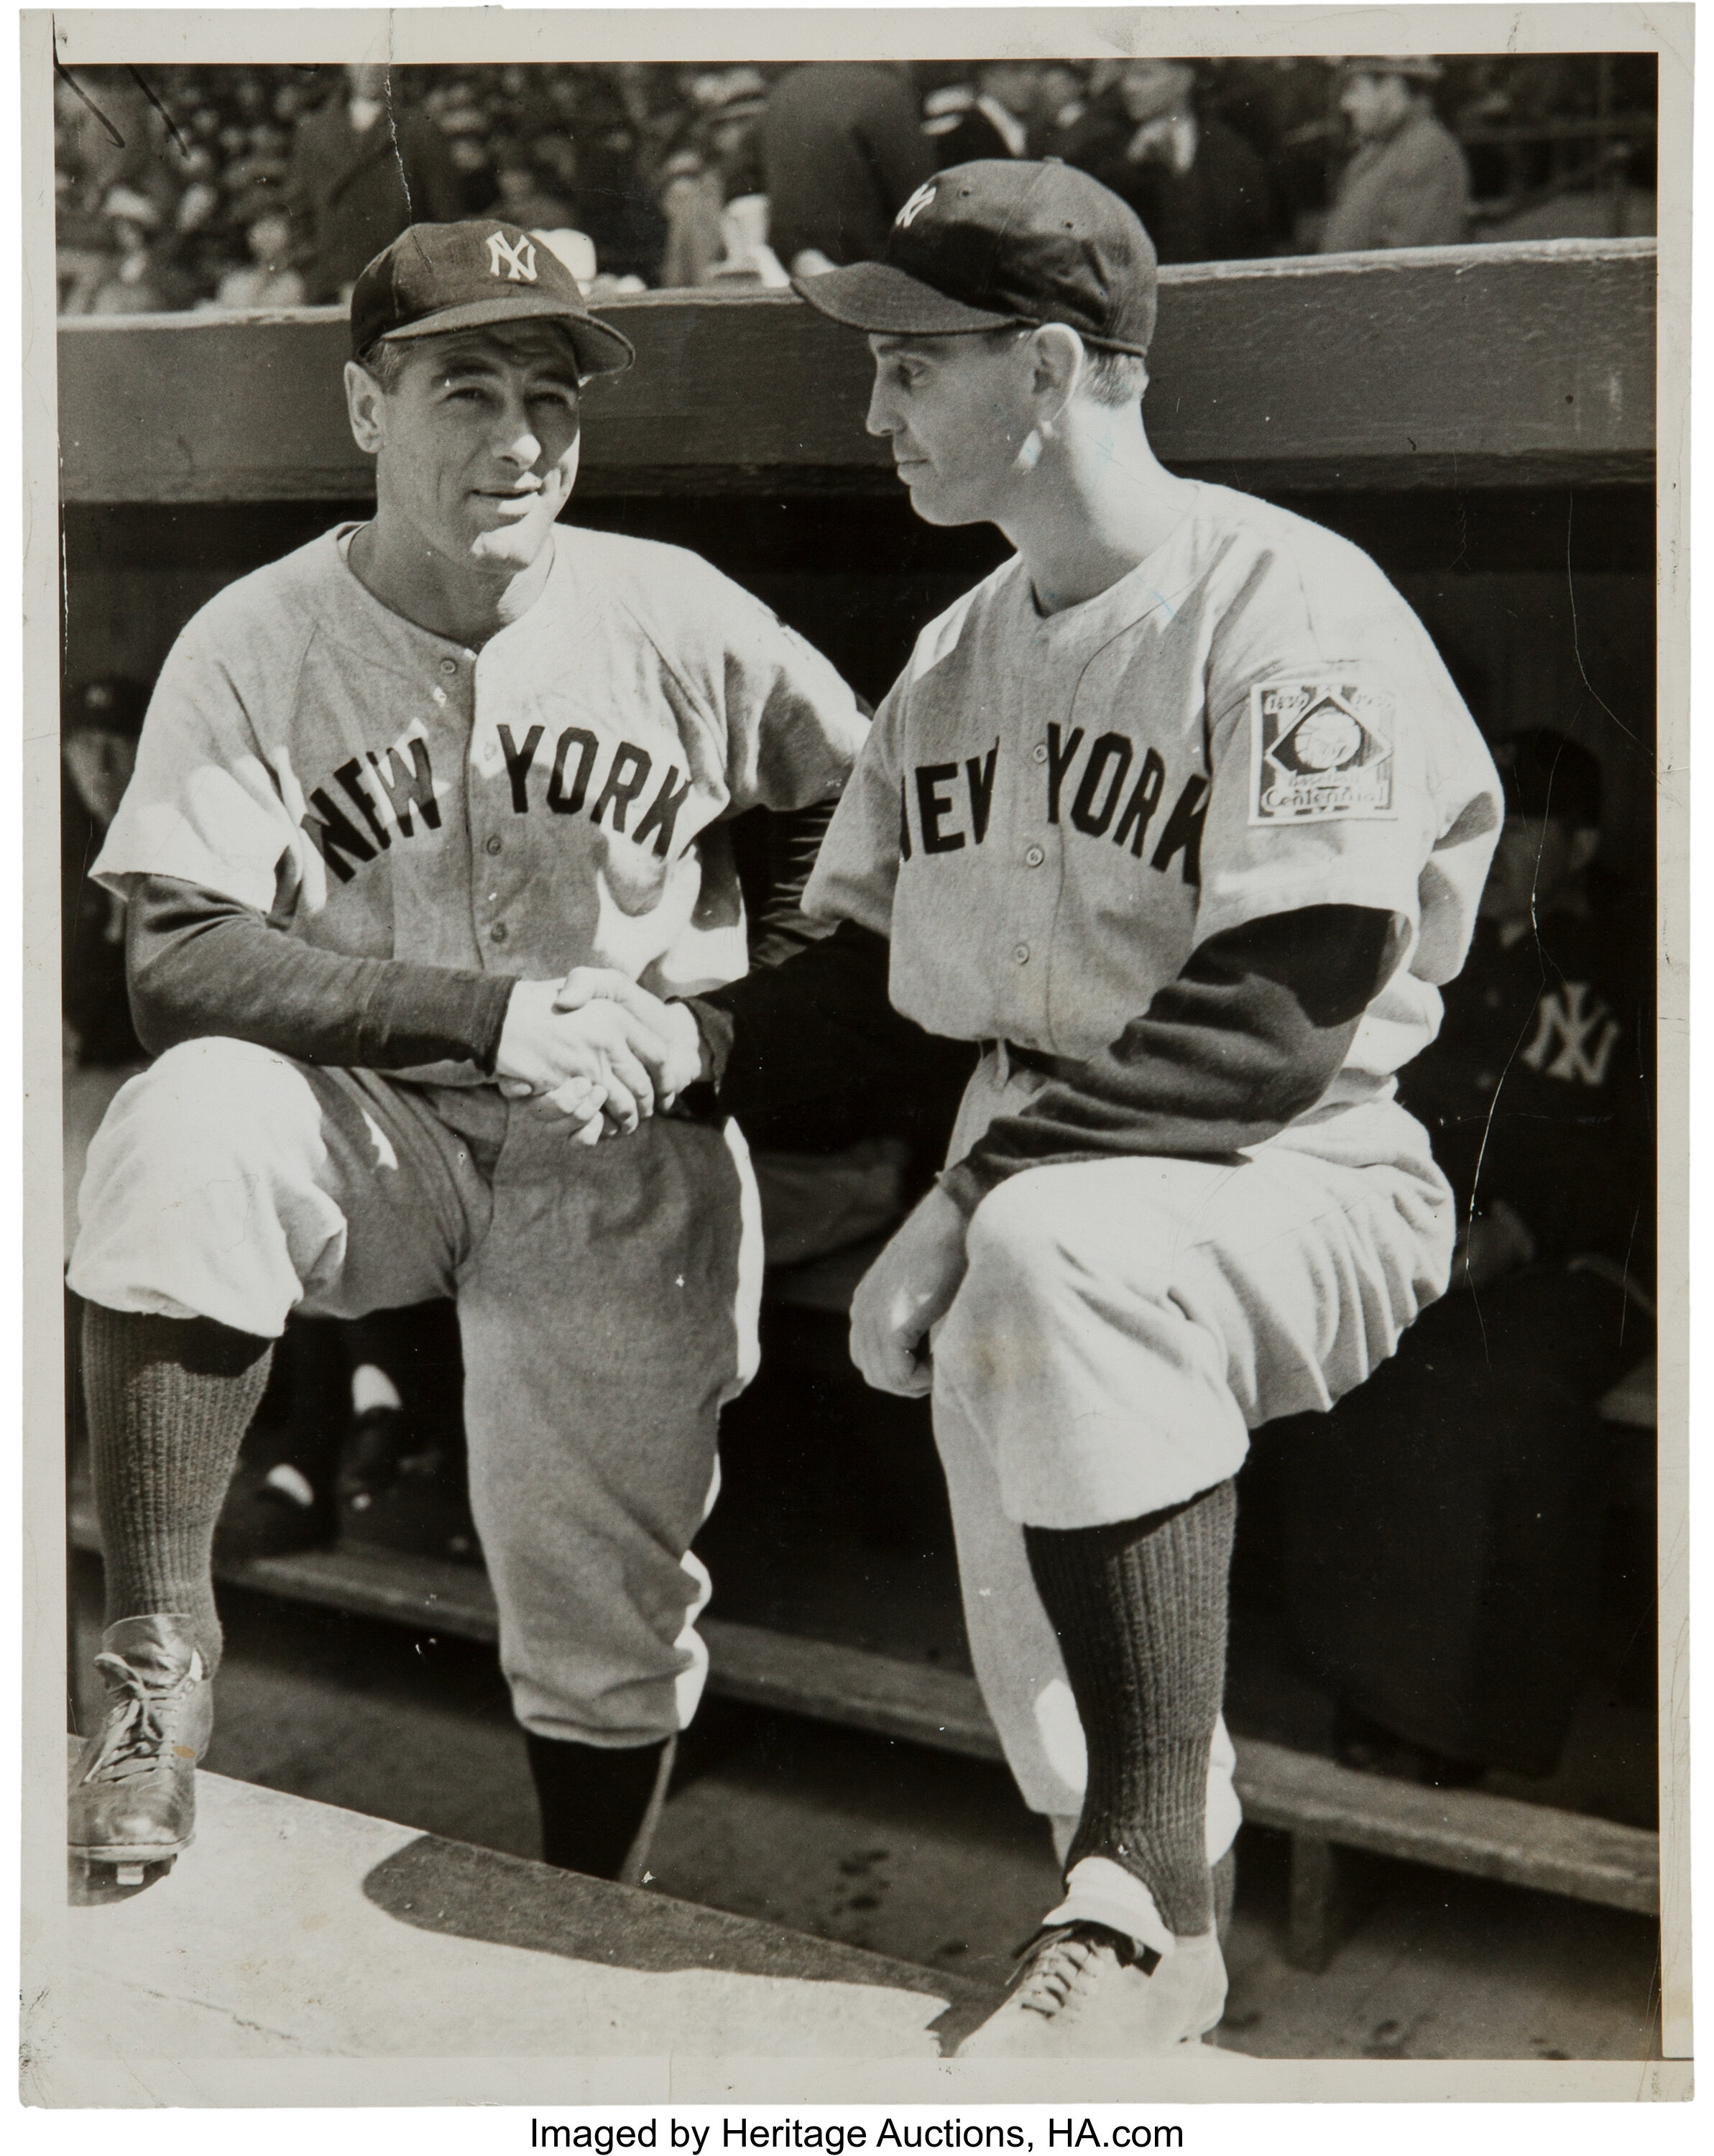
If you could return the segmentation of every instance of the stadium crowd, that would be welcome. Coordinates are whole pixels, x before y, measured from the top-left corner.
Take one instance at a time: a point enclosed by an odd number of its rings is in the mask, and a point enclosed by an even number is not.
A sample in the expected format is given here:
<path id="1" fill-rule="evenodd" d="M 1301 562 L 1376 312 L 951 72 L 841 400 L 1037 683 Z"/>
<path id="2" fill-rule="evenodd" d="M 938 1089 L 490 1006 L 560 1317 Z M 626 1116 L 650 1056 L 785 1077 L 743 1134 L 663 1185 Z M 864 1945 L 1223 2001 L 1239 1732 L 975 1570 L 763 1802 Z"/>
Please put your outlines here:
<path id="1" fill-rule="evenodd" d="M 250 309 L 341 301 L 362 265 L 409 221 L 493 214 L 545 235 L 592 290 L 783 284 L 788 275 L 878 254 L 895 210 L 933 170 L 978 157 L 1055 156 L 1092 172 L 1139 211 L 1166 263 L 1652 228 L 1655 87 L 1652 55 L 1571 55 L 939 64 L 831 63 L 767 67 L 585 64 L 392 68 L 222 65 L 60 69 L 55 84 L 59 304 L 64 315 Z"/>

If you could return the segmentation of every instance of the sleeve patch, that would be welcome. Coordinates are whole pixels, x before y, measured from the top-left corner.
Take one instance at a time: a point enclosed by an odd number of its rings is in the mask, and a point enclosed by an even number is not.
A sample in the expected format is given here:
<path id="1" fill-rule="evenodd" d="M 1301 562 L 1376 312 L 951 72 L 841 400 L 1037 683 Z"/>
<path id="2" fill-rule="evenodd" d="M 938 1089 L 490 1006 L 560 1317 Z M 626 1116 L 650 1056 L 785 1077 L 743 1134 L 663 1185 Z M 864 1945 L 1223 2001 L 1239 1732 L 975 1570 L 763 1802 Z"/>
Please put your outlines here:
<path id="1" fill-rule="evenodd" d="M 1248 821 L 1252 826 L 1395 819 L 1392 701 L 1386 694 L 1359 679 L 1292 677 L 1259 682 L 1251 690 L 1251 768 Z"/>

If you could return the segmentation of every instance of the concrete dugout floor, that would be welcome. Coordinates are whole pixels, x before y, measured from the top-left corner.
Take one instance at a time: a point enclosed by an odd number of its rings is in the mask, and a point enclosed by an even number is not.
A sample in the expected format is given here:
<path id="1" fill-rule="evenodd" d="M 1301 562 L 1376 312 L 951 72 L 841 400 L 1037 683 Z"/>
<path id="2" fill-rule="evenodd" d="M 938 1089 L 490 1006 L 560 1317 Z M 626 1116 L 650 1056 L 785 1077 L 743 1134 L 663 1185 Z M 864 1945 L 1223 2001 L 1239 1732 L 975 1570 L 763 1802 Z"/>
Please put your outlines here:
<path id="1" fill-rule="evenodd" d="M 654 1885 L 675 1896 L 997 1986 L 1053 1894 L 1057 1879 L 1045 1835 L 998 1768 L 860 1733 L 709 1701 L 689 1738 L 651 1861 Z M 1324 1974 L 1308 1977 L 1284 1964 L 1285 1851 L 1281 1838 L 1247 1829 L 1240 1844 L 1238 1907 L 1227 1953 L 1233 1986 L 1223 2035 L 1234 2048 L 1271 2058 L 1643 2060 L 1659 2056 L 1654 1926 L 1635 1917 L 1407 1865 L 1373 1861 L 1362 1867 L 1349 1933 Z M 536 1855 L 536 1820 L 523 1752 L 490 1650 L 228 1593 L 223 1604 L 228 1638 L 211 1770 L 515 1855 Z M 89 1667 L 100 1621 L 100 1565 L 85 1558 L 75 1562 L 78 1710 L 86 1714 L 98 1683 Z"/>

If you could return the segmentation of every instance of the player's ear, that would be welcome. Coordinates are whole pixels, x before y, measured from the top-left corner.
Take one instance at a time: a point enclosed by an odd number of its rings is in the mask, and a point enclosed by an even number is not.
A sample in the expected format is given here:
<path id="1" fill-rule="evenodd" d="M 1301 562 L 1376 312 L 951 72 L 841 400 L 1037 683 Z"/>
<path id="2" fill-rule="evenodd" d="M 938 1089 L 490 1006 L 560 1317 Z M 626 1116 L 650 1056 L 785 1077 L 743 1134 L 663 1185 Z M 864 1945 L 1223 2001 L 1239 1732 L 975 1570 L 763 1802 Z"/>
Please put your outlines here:
<path id="1" fill-rule="evenodd" d="M 379 383 L 356 361 L 347 361 L 343 372 L 350 427 L 357 446 L 366 454 L 375 454 L 380 447 L 383 431 L 379 412 L 385 395 Z"/>
<path id="2" fill-rule="evenodd" d="M 1055 416 L 1070 400 L 1087 363 L 1081 340 L 1069 326 L 1050 322 L 1039 327 L 1031 336 L 1033 394 L 1048 405 Z"/>

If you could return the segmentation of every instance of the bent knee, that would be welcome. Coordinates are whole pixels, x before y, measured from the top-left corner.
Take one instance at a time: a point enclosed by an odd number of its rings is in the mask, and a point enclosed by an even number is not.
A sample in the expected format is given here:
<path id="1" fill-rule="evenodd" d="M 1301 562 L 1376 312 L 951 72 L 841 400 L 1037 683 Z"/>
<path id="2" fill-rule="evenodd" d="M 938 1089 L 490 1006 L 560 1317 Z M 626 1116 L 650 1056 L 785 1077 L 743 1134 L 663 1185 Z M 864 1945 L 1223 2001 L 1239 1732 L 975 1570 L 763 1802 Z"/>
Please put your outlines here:
<path id="1" fill-rule="evenodd" d="M 985 1198 L 972 1216 L 966 1239 L 970 1271 L 1014 1293 L 1035 1296 L 1089 1282 L 1112 1270 L 1116 1224 L 1110 1216 L 1113 1191 L 1089 1165 L 1081 1163 L 1027 1169 L 1004 1180 Z M 1155 1257 L 1170 1250 L 1180 1239 L 1173 1221 L 1141 1192 L 1128 1194 L 1118 1232 L 1123 1245 L 1124 1270 L 1133 1291 L 1143 1286 Z"/>
<path id="2" fill-rule="evenodd" d="M 342 1215 L 318 1179 L 327 1156 L 318 1105 L 305 1071 L 286 1059 L 247 1043 L 218 1037 L 177 1045 L 119 1092 L 90 1147 L 79 1199 L 80 1227 L 68 1278 L 77 1293 L 115 1309 L 211 1317 L 244 1332 L 275 1337 L 314 1270 L 343 1232 Z"/>
<path id="3" fill-rule="evenodd" d="M 319 1108 L 303 1070 L 286 1058 L 253 1044 L 221 1036 L 177 1044 L 122 1088 L 108 1111 L 95 1142 L 104 1148 L 141 1145 L 187 1156 L 202 1168 L 223 1155 L 251 1151 L 259 1142 L 276 1152 L 299 1135 L 319 1130 Z"/>
<path id="4" fill-rule="evenodd" d="M 90 1148 L 79 1200 L 80 1219 L 85 1224 L 105 1205 L 172 1203 L 195 1189 L 228 1185 L 244 1188 L 311 1182 L 326 1149 L 318 1104 L 305 1072 L 287 1059 L 249 1043 L 212 1037 L 174 1046 L 117 1093 Z"/>

